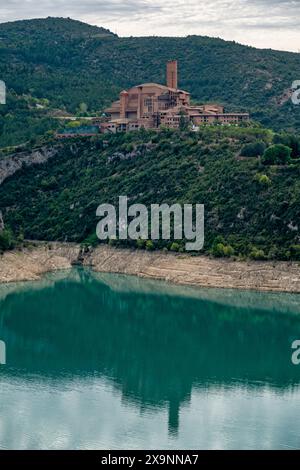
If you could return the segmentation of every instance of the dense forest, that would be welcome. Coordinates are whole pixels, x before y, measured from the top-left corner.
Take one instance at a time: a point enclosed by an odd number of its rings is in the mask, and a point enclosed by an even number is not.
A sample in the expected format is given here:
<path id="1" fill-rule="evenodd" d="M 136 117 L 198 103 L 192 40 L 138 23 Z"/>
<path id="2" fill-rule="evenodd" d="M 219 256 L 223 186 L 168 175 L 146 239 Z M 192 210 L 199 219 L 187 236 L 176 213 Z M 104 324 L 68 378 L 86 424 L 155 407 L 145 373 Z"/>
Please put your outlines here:
<path id="1" fill-rule="evenodd" d="M 68 113 L 101 113 L 104 107 L 117 97 L 121 89 L 146 81 L 165 82 L 165 62 L 173 57 L 179 60 L 180 87 L 190 92 L 195 102 L 216 101 L 225 105 L 227 110 L 249 111 L 253 119 L 275 130 L 300 131 L 300 106 L 293 105 L 290 99 L 290 91 L 293 80 L 300 80 L 300 54 L 257 49 L 218 39 L 196 36 L 181 38 L 155 37 L 121 38 L 104 29 L 69 19 L 49 18 L 38 20 L 29 20 L 0 24 L 0 78 L 6 82 L 8 90 L 7 105 L 0 107 L 0 147 L 16 145 L 37 137 L 58 126 L 54 118 L 56 109 Z"/>
<path id="2" fill-rule="evenodd" d="M 0 187 L 0 208 L 7 228 L 11 228 L 16 238 L 70 241 L 81 242 L 88 245 L 97 243 L 95 232 L 97 222 L 96 209 L 100 203 L 112 203 L 118 205 L 118 195 L 127 195 L 131 203 L 142 203 L 148 205 L 155 203 L 197 203 L 205 205 L 205 251 L 216 256 L 234 256 L 257 259 L 300 259 L 299 219 L 300 215 L 300 141 L 297 137 L 284 134 L 276 134 L 259 126 L 240 128 L 232 126 L 209 126 L 197 132 L 185 130 L 172 131 L 167 129 L 158 132 L 142 130 L 138 132 L 65 141 L 55 157 L 43 164 L 23 168 L 5 181 Z M 138 248 L 184 251 L 184 241 L 157 242 L 139 240 L 125 243 Z M 120 241 L 109 241 L 114 244 Z"/>

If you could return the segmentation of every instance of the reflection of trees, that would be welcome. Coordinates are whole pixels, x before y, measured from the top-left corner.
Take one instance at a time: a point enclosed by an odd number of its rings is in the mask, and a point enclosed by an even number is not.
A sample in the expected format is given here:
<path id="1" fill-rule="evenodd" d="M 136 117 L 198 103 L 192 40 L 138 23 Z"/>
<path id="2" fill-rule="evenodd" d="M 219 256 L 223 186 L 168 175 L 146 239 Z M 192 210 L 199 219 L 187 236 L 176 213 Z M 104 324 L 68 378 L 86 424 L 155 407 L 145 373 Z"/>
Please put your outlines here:
<path id="1" fill-rule="evenodd" d="M 0 302 L 0 312 L 1 337 L 6 341 L 10 365 L 15 368 L 45 375 L 69 373 L 82 374 L 96 373 L 112 379 L 125 398 L 137 402 L 142 406 L 158 406 L 169 403 L 169 430 L 177 432 L 179 411 L 182 402 L 189 400 L 193 386 L 207 387 L 211 384 L 227 385 L 234 380 L 268 383 L 280 388 L 296 383 L 298 371 L 290 362 L 290 340 L 300 335 L 300 324 L 296 316 L 260 312 L 254 309 L 239 309 L 202 300 L 164 295 L 154 295 L 137 292 L 123 293 L 114 291 L 84 273 L 82 282 L 60 281 L 42 290 L 32 290 L 13 293 Z"/>

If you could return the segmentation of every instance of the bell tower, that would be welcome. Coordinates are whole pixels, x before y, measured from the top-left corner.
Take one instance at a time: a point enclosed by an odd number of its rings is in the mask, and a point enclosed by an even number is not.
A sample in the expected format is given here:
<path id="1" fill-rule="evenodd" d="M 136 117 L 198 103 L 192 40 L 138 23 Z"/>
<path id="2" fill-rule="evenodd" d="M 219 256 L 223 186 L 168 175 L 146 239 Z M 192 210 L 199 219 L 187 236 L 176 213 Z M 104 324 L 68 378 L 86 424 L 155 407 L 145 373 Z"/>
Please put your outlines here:
<path id="1" fill-rule="evenodd" d="M 167 86 L 170 88 L 178 89 L 178 71 L 177 60 L 167 61 Z"/>

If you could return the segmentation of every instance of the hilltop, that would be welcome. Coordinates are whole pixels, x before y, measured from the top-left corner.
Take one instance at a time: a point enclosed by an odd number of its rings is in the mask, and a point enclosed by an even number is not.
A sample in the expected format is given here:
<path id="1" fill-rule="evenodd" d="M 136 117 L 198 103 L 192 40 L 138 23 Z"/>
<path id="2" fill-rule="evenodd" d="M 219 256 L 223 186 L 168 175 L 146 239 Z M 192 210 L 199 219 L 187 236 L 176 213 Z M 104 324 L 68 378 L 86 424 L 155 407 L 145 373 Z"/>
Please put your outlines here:
<path id="1" fill-rule="evenodd" d="M 42 34 L 50 34 L 55 41 L 55 35 L 59 35 L 65 39 L 76 38 L 88 38 L 99 37 L 116 36 L 115 34 L 104 28 L 87 24 L 70 18 L 48 17 L 47 18 L 31 19 L 0 23 L 0 29 L 1 39 L 8 38 L 8 35 L 11 41 L 13 38 L 18 39 L 19 34 L 24 34 L 24 43 L 29 42 L 34 42 L 35 40 L 42 39 Z"/>
<path id="2" fill-rule="evenodd" d="M 258 49 L 219 39 L 198 36 L 178 37 L 139 37 L 121 38 L 103 28 L 88 25 L 75 20 L 59 18 L 47 18 L 0 24 L 0 76 L 8 86 L 8 104 L 0 109 L 0 146 L 17 144 L 39 135 L 56 126 L 56 122 L 51 118 L 53 110 L 58 109 L 75 114 L 86 108 L 88 113 L 99 112 L 117 98 L 120 90 L 136 84 L 149 81 L 165 83 L 165 61 L 175 57 L 179 62 L 179 86 L 191 92 L 196 103 L 216 101 L 224 105 L 228 111 L 249 111 L 254 119 L 266 126 L 278 130 L 300 131 L 300 108 L 291 103 L 289 90 L 293 81 L 300 78 L 300 54 Z"/>

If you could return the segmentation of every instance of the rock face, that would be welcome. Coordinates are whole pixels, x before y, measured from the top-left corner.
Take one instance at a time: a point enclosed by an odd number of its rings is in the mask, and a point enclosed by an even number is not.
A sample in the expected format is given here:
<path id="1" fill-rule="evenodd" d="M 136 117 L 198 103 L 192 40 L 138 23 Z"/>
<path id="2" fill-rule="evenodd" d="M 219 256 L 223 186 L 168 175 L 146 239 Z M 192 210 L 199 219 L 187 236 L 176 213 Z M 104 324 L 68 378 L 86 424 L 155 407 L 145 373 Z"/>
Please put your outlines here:
<path id="1" fill-rule="evenodd" d="M 3 229 L 4 231 L 5 225 L 4 223 L 2 211 L 0 209 L 0 233 Z"/>
<path id="2" fill-rule="evenodd" d="M 56 146 L 48 147 L 42 147 L 36 150 L 25 152 L 16 153 L 12 155 L 1 157 L 0 162 L 0 185 L 8 177 L 12 175 L 17 171 L 22 168 L 23 165 L 31 165 L 43 163 L 57 154 L 60 146 Z"/>
<path id="3" fill-rule="evenodd" d="M 18 251 L 7 252 L 0 256 L 0 282 L 7 282 L 39 279 L 46 272 L 69 268 L 73 265 L 80 264 L 84 266 L 90 266 L 95 272 L 129 274 L 151 279 L 160 279 L 177 284 L 204 287 L 231 288 L 249 290 L 300 293 L 300 267 L 298 263 L 276 262 L 241 262 L 223 259 L 211 259 L 205 256 L 193 257 L 188 255 L 123 249 L 118 249 L 103 245 L 87 252 L 83 251 L 79 245 L 68 243 L 40 243 L 33 247 Z"/>
<path id="4" fill-rule="evenodd" d="M 80 246 L 75 244 L 54 243 L 48 244 L 44 243 L 36 246 L 25 248 L 21 251 L 16 251 L 5 252 L 0 258 L 0 282 L 11 282 L 20 281 L 39 280 L 44 273 L 58 270 L 71 268 L 73 262 L 78 258 L 80 251 Z"/>
<path id="5" fill-rule="evenodd" d="M 90 265 L 95 271 L 131 274 L 147 278 L 160 279 L 178 284 L 205 287 L 230 288 L 249 290 L 300 293 L 300 268 L 299 263 L 276 262 L 261 262 L 257 261 L 245 262 L 240 262 L 228 259 L 211 259 L 205 256 L 192 257 L 186 254 L 179 254 L 118 249 L 104 245 L 97 248 L 85 256 L 83 264 Z"/>

